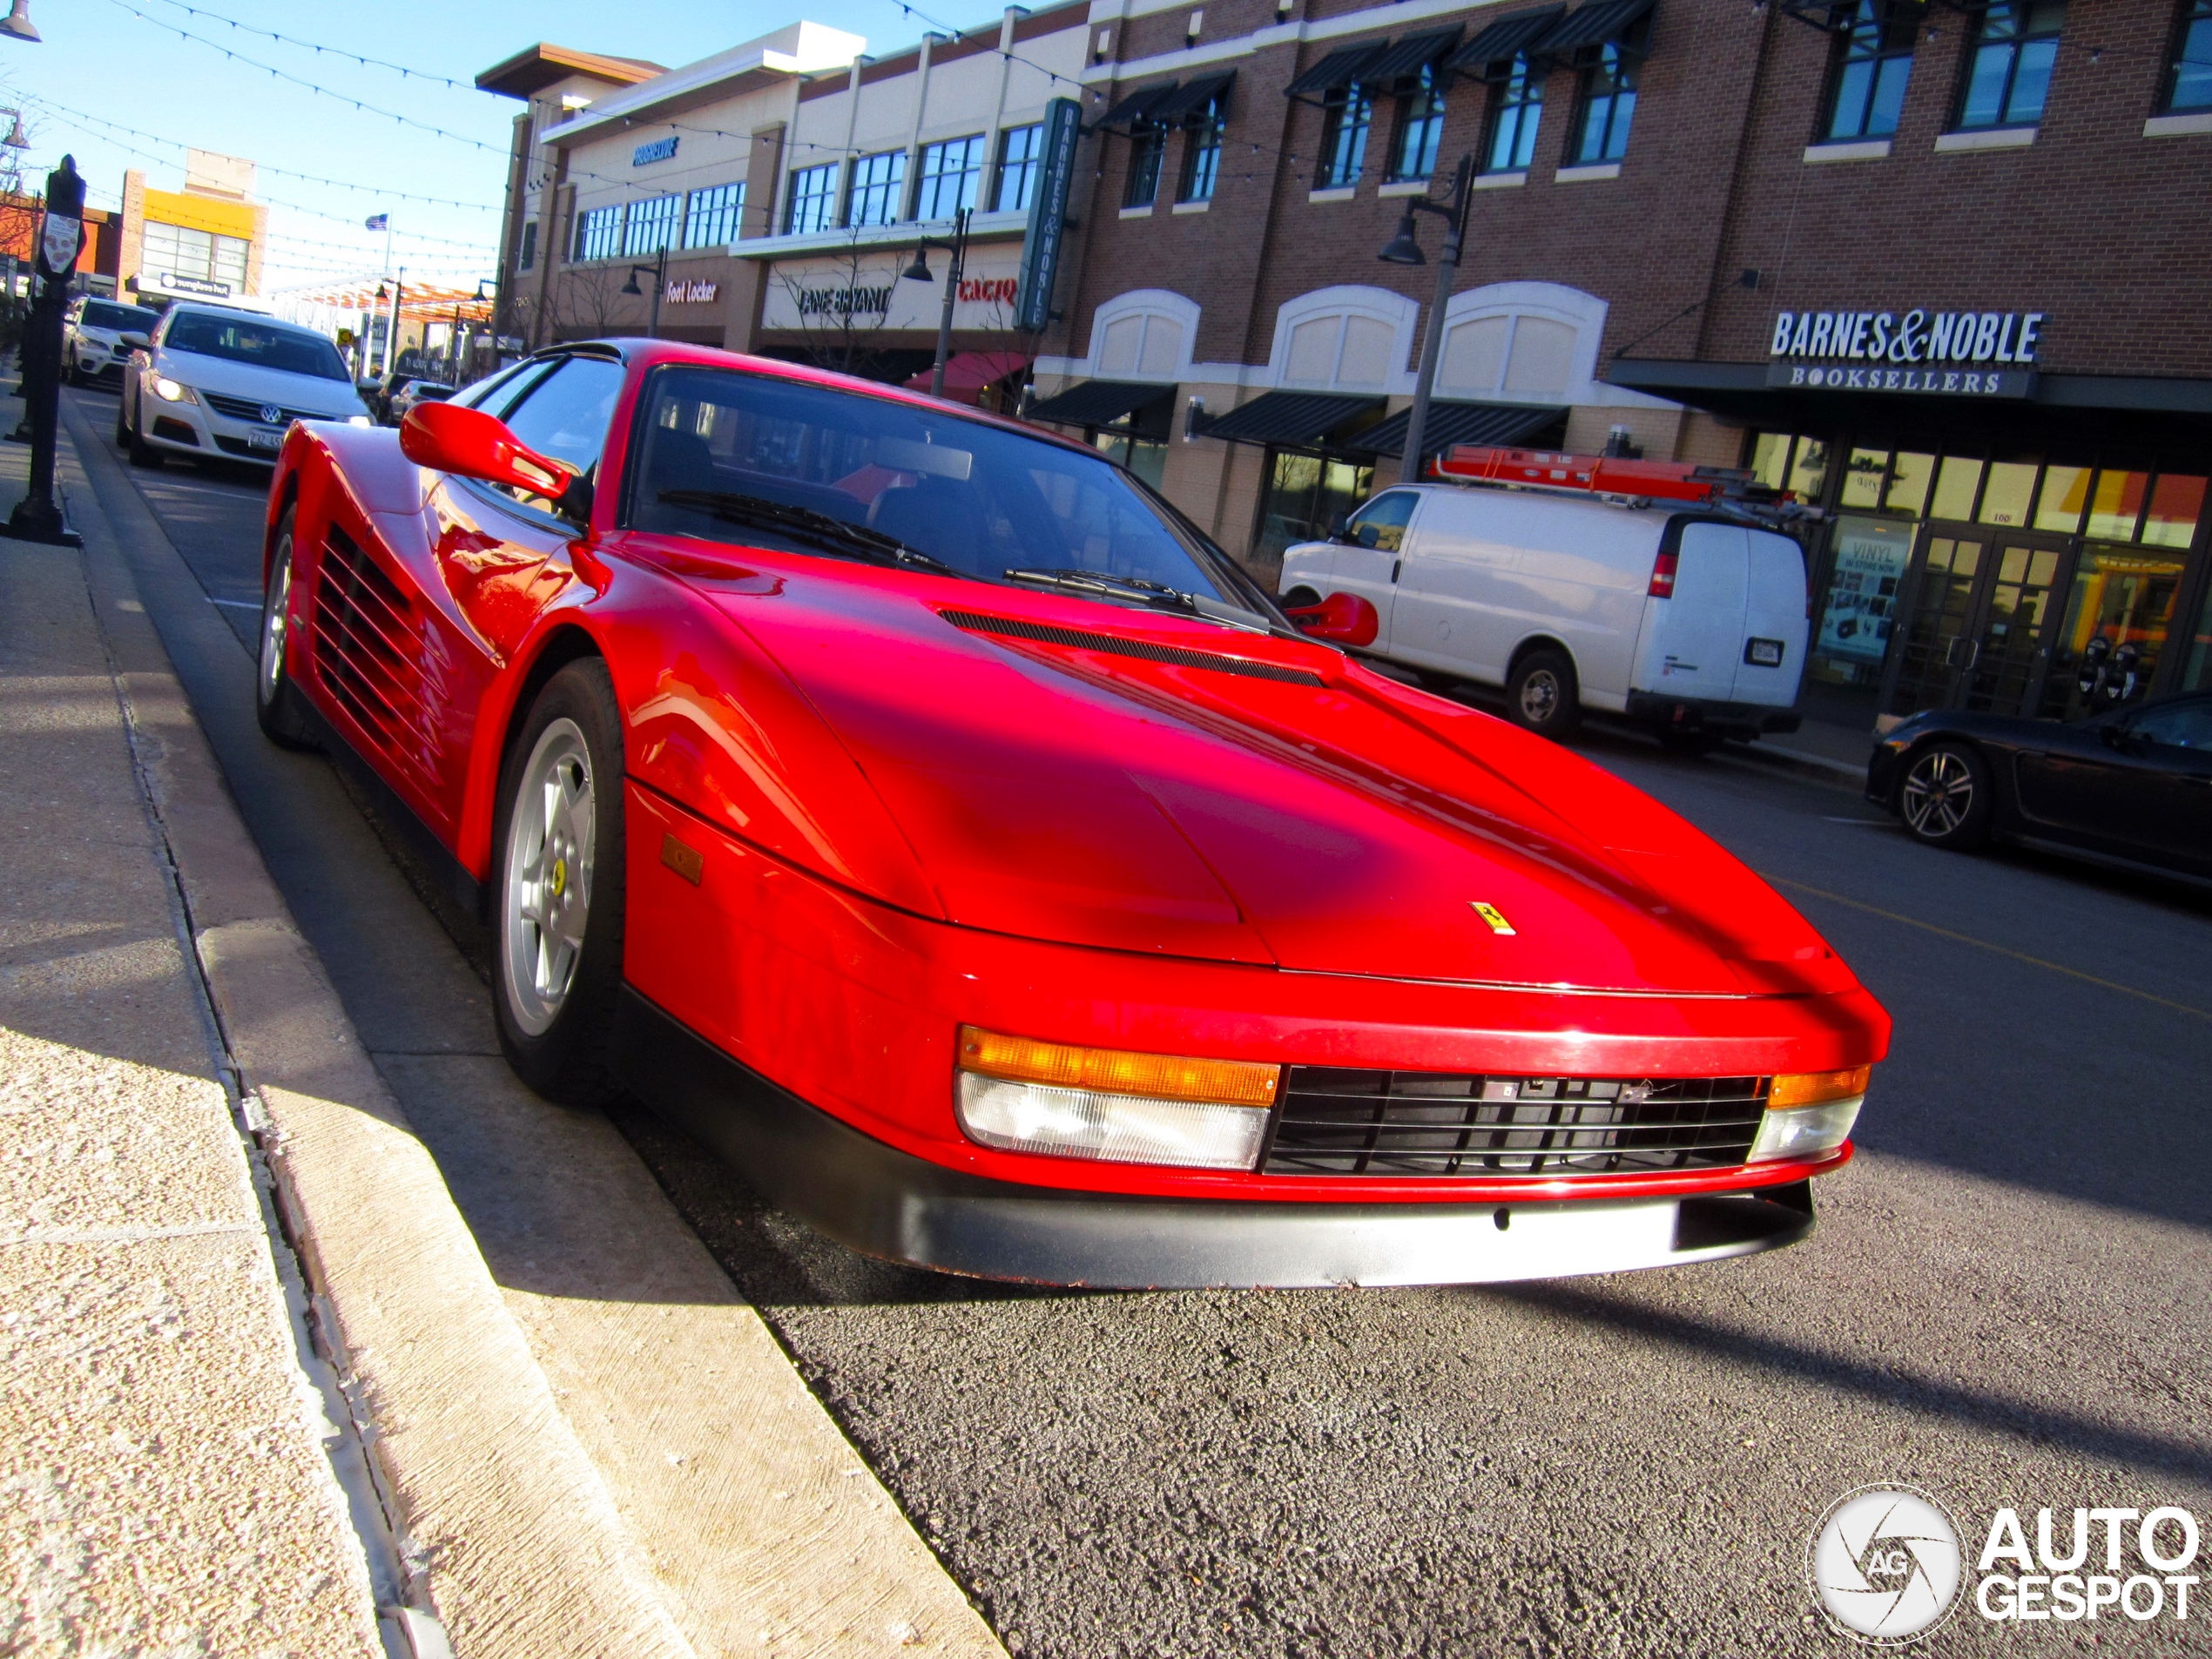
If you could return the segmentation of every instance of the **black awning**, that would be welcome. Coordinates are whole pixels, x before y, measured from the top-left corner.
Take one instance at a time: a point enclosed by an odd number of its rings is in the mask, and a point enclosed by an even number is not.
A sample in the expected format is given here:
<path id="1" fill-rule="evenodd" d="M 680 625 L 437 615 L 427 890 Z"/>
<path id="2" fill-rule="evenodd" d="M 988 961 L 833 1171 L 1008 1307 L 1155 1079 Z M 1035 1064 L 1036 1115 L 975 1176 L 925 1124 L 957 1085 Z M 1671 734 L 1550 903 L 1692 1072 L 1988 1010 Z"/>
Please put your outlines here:
<path id="1" fill-rule="evenodd" d="M 1271 391 L 1224 415 L 1204 427 L 1197 435 L 1232 442 L 1312 447 L 1320 445 L 1331 435 L 1382 408 L 1384 400 L 1376 396 Z"/>
<path id="2" fill-rule="evenodd" d="M 1499 19 L 1480 31 L 1451 59 L 1453 68 L 1474 70 L 1491 63 L 1508 59 L 1529 49 L 1554 30 L 1562 17 L 1564 6 L 1550 6 Z"/>
<path id="3" fill-rule="evenodd" d="M 1147 111 L 1146 119 L 1161 124 L 1170 124 L 1202 112 L 1214 99 L 1225 96 L 1235 78 L 1235 71 L 1200 78 L 1183 84 L 1170 96 L 1158 101 Z"/>
<path id="4" fill-rule="evenodd" d="M 1537 44 L 1536 50 L 1549 53 L 1563 54 L 1580 49 L 1617 40 L 1651 10 L 1656 0 L 1589 0 L 1567 14 Z"/>
<path id="5" fill-rule="evenodd" d="M 1151 119 L 1153 108 L 1176 93 L 1177 83 L 1170 81 L 1153 84 L 1128 94 L 1118 101 L 1094 125 L 1098 128 L 1124 127 Z"/>
<path id="6" fill-rule="evenodd" d="M 1386 42 L 1376 40 L 1336 50 L 1307 69 L 1285 88 L 1286 97 L 1332 92 L 1366 78 L 1370 65 L 1380 58 L 1386 51 Z"/>
<path id="7" fill-rule="evenodd" d="M 1508 445 L 1521 442 L 1550 428 L 1561 427 L 1568 412 L 1566 408 L 1435 400 L 1430 406 L 1422 443 L 1425 455 L 1433 455 L 1458 444 Z M 1411 408 L 1394 414 L 1350 440 L 1345 447 L 1353 451 L 1386 455 L 1403 455 Z"/>
<path id="8" fill-rule="evenodd" d="M 1364 80 L 1378 85 L 1417 75 L 1441 60 L 1459 41 L 1462 30 L 1456 27 L 1448 30 L 1408 36 L 1386 50 L 1379 60 L 1365 72 Z"/>
<path id="9" fill-rule="evenodd" d="M 1178 388 L 1173 385 L 1095 380 L 1080 382 L 1035 404 L 1027 413 L 1027 419 L 1050 423 L 1102 428 L 1120 421 L 1158 401 L 1173 399 Z"/>

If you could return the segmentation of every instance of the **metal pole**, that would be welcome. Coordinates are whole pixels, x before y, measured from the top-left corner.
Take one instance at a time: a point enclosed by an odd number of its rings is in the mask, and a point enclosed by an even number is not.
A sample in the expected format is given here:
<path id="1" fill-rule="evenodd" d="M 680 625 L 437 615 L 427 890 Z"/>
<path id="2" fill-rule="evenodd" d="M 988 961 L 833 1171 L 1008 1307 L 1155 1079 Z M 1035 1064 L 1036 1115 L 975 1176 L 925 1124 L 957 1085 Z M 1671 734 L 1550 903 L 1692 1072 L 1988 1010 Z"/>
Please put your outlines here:
<path id="1" fill-rule="evenodd" d="M 399 339 L 404 290 L 404 267 L 398 267 L 394 287 L 393 305 L 386 366 L 388 374 L 395 368 L 399 350 Z"/>
<path id="2" fill-rule="evenodd" d="M 959 209 L 949 258 L 949 264 L 929 391 L 933 397 L 942 397 L 946 368 L 950 354 L 955 300 L 962 273 L 970 209 Z"/>
<path id="3" fill-rule="evenodd" d="M 657 337 L 658 322 L 665 285 L 665 272 L 667 261 L 667 250 L 664 246 L 659 253 L 656 268 L 656 281 L 649 325 L 649 337 Z"/>
<path id="4" fill-rule="evenodd" d="M 1457 170 L 1447 233 L 1437 266 L 1437 282 L 1426 323 L 1414 398 L 1409 415 L 1401 466 L 1400 482 L 1411 484 L 1420 481 L 1427 419 L 1442 346 L 1447 308 L 1455 280 L 1470 201 L 1474 164 L 1472 155 L 1464 155 Z"/>
<path id="5" fill-rule="evenodd" d="M 84 182 L 68 154 L 47 179 L 44 210 L 32 257 L 38 287 L 26 323 L 22 350 L 25 368 L 26 417 L 31 448 L 28 491 L 10 516 L 5 533 L 17 539 L 79 547 L 83 538 L 67 527 L 54 493 L 62 336 L 70 286 L 83 241 Z"/>

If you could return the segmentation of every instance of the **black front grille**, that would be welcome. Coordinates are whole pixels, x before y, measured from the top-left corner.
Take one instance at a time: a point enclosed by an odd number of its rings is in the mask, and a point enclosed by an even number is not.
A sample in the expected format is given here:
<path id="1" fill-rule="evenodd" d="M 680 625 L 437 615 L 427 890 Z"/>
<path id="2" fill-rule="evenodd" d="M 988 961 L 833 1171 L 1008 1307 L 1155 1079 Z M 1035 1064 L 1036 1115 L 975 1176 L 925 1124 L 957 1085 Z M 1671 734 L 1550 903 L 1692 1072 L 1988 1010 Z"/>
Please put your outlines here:
<path id="1" fill-rule="evenodd" d="M 1764 1077 L 1666 1080 L 1430 1073 L 1291 1066 L 1262 1170 L 1279 1175 L 1554 1178 L 1732 1167 L 1746 1161 L 1764 1105 L 1770 1081 Z"/>
<path id="2" fill-rule="evenodd" d="M 204 392 L 200 395 L 208 405 L 218 412 L 231 418 L 262 424 L 287 425 L 294 421 L 327 419 L 331 417 L 314 412 L 288 408 L 281 408 L 280 420 L 274 422 L 264 421 L 261 412 L 264 407 L 259 401 Z"/>

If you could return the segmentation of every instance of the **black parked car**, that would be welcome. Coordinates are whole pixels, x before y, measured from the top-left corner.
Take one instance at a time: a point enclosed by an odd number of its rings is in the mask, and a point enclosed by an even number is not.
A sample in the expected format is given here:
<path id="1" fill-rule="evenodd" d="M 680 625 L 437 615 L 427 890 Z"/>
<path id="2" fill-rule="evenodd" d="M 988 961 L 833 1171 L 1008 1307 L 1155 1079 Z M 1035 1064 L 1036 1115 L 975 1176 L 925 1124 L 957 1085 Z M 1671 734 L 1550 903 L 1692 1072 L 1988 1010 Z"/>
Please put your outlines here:
<path id="1" fill-rule="evenodd" d="M 2067 723 L 1965 712 L 1927 711 L 1912 716 L 1878 741 L 1868 770 L 1867 799 L 1898 814 L 1910 833 L 1929 845 L 1965 851 L 1994 837 L 2050 845 L 2202 877 L 2212 877 L 2212 693 L 2194 693 L 2126 705 L 2086 719 Z"/>

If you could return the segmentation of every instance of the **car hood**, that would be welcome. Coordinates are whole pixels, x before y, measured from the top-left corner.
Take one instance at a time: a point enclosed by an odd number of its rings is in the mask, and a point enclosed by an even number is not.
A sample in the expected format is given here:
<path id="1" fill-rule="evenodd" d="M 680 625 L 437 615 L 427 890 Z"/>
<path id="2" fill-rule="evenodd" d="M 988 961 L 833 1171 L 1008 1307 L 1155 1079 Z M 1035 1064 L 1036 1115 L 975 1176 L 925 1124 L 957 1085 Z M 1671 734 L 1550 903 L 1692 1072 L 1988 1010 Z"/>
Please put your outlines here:
<path id="1" fill-rule="evenodd" d="M 949 920 L 968 926 L 1063 942 L 1330 973 L 1508 986 L 1718 995 L 1848 989 L 1856 982 L 1809 925 L 1751 873 L 1688 824 L 1601 769 L 1496 719 L 1394 684 L 1331 650 L 1146 612 L 923 578 L 875 583 L 786 581 L 710 598 L 777 659 L 850 752 L 904 834 Z"/>
<path id="2" fill-rule="evenodd" d="M 309 410 L 339 420 L 367 411 L 355 392 L 343 382 L 241 363 L 193 353 L 165 349 L 157 354 L 156 368 L 194 389 L 270 403 L 297 410 Z"/>

